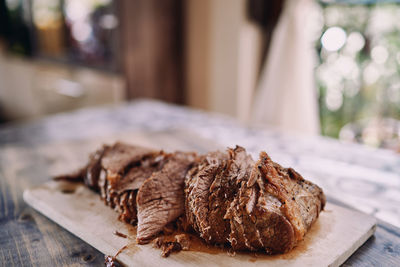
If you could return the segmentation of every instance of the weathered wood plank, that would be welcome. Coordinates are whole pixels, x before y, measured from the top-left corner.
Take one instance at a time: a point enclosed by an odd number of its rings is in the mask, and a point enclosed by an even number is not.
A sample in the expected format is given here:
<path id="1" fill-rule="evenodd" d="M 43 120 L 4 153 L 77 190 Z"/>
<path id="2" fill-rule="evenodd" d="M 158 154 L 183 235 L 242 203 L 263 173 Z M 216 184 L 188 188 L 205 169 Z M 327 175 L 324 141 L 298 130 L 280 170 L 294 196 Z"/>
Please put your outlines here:
<path id="1" fill-rule="evenodd" d="M 395 227 L 383 222 L 379 222 L 379 226 L 378 226 L 374 236 L 371 237 L 360 249 L 357 253 L 353 254 L 343 266 L 399 266 L 400 262 L 400 244 L 399 242 L 400 238 L 399 229 Z"/>
<path id="2" fill-rule="evenodd" d="M 25 188 L 34 184 L 37 184 L 49 179 L 46 166 L 47 166 L 45 158 L 37 154 L 36 149 L 20 148 L 14 151 L 9 149 L 2 150 L 0 154 L 0 186 L 1 190 L 0 201 L 0 264 L 6 266 L 63 266 L 87 264 L 95 266 L 104 263 L 103 255 L 90 246 L 53 223 L 27 206 L 22 197 L 22 193 Z"/>

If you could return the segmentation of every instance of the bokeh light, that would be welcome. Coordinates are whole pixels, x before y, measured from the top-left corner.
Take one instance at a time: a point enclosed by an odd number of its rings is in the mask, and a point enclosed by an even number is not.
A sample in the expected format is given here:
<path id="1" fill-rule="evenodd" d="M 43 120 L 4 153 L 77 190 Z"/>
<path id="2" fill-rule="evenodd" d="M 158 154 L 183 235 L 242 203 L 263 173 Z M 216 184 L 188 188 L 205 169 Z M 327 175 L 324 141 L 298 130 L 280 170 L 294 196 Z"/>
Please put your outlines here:
<path id="1" fill-rule="evenodd" d="M 326 98 L 326 105 L 329 110 L 334 111 L 338 110 L 342 105 L 343 103 L 343 96 L 340 90 L 328 90 L 328 92 Z"/>
<path id="2" fill-rule="evenodd" d="M 343 47 L 346 41 L 346 33 L 342 28 L 338 27 L 329 27 L 322 36 L 321 39 L 322 46 L 328 51 L 336 51 Z"/>
<path id="3" fill-rule="evenodd" d="M 347 39 L 346 46 L 346 50 L 352 53 L 355 53 L 360 51 L 365 45 L 365 39 L 361 33 L 359 32 L 351 32 L 348 37 Z"/>
<path id="4" fill-rule="evenodd" d="M 363 76 L 366 84 L 369 85 L 373 84 L 378 81 L 379 78 L 381 73 L 381 68 L 375 64 L 374 63 L 370 63 L 364 70 Z"/>
<path id="5" fill-rule="evenodd" d="M 72 36 L 78 41 L 82 42 L 86 41 L 90 38 L 92 31 L 92 29 L 89 23 L 85 22 L 78 21 L 72 25 Z"/>
<path id="6" fill-rule="evenodd" d="M 387 49 L 383 46 L 375 46 L 371 51 L 371 57 L 375 63 L 376 62 L 377 64 L 381 64 L 385 63 L 388 57 L 388 53 Z"/>

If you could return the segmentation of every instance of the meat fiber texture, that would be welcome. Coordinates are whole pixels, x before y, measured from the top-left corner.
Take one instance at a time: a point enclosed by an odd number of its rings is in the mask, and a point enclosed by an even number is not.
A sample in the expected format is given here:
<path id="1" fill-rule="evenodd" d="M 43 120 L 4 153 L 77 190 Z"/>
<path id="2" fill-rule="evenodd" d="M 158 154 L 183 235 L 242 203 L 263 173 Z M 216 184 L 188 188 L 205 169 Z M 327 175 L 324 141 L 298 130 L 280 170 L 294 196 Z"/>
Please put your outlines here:
<path id="1" fill-rule="evenodd" d="M 234 149 L 228 149 L 227 153 L 215 152 L 207 154 L 203 161 L 188 172 L 185 183 L 185 204 L 186 218 L 200 236 L 207 242 L 211 244 L 228 244 L 235 250 L 264 251 L 269 254 L 285 253 L 295 247 L 298 242 L 302 240 L 325 205 L 325 197 L 321 189 L 313 183 L 305 180 L 295 171 L 291 168 L 287 169 L 272 161 L 265 152 L 261 152 L 259 160 L 255 163 L 242 147 L 238 146 Z"/>
<path id="2" fill-rule="evenodd" d="M 119 212 L 119 219 L 130 224 L 138 224 L 137 243 L 144 244 L 150 242 L 167 224 L 174 221 L 184 213 L 184 182 L 186 173 L 196 161 L 196 154 L 189 152 L 181 152 L 167 153 L 138 146 L 121 143 L 117 143 L 111 146 L 105 145 L 90 155 L 88 164 L 77 173 L 58 177 L 55 179 L 62 179 L 82 181 L 90 188 L 99 193 L 104 203 Z"/>
<path id="3" fill-rule="evenodd" d="M 194 159 L 194 155 L 187 153 L 175 152 L 165 164 L 161 170 L 153 173 L 141 186 L 137 195 L 138 219 L 137 240 L 139 244 L 146 243 L 154 237 L 154 233 L 160 232 L 168 223 L 173 221 L 184 213 L 184 178 L 188 170 Z"/>
<path id="4" fill-rule="evenodd" d="M 218 151 L 199 156 L 190 152 L 178 152 L 170 153 L 116 142 L 113 146 L 105 145 L 89 157 L 89 163 L 78 172 L 56 178 L 83 182 L 89 187 L 99 193 L 104 202 L 119 213 L 119 219 L 131 224 L 138 224 L 137 241 L 141 245 L 150 242 L 163 230 L 165 226 L 178 219 L 184 229 L 191 228 L 209 244 L 228 245 L 237 250 L 264 251 L 269 254 L 283 253 L 289 251 L 301 240 L 317 218 L 325 203 L 325 196 L 319 187 L 303 178 L 291 168 L 287 169 L 272 161 L 265 152 L 261 152 L 259 160 L 255 162 L 246 152 L 244 148 L 238 146 L 225 152 Z"/>

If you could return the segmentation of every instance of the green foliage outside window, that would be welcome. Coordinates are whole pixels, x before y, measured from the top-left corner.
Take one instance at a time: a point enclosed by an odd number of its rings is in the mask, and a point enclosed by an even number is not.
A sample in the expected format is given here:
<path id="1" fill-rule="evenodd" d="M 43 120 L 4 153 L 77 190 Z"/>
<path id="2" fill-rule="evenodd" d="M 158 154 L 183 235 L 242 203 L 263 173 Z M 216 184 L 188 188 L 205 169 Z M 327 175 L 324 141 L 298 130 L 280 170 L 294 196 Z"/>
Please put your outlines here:
<path id="1" fill-rule="evenodd" d="M 398 145 L 399 136 L 400 102 L 400 5 L 392 4 L 366 5 L 349 5 L 335 4 L 322 6 L 323 20 L 323 27 L 321 35 L 316 45 L 319 57 L 319 64 L 316 70 L 316 75 L 319 92 L 319 98 L 321 125 L 322 134 L 333 137 L 370 144 L 375 146 L 392 147 L 393 141 Z"/>

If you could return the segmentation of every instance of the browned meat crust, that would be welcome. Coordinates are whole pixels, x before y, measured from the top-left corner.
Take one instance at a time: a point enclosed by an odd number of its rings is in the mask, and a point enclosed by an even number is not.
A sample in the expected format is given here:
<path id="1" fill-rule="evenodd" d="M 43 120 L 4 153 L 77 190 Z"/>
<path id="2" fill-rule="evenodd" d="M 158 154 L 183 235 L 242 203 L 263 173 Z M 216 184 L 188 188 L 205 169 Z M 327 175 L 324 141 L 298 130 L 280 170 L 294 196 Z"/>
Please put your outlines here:
<path id="1" fill-rule="evenodd" d="M 234 250 L 246 250 L 257 251 L 262 250 L 270 254 L 283 253 L 292 249 L 304 236 L 312 224 L 317 218 L 325 203 L 325 199 L 321 189 L 317 186 L 305 180 L 296 172 L 292 169 L 286 169 L 273 162 L 265 152 L 261 152 L 259 162 L 254 162 L 241 146 L 234 149 L 229 149 L 227 154 L 217 153 L 212 153 L 198 166 L 188 172 L 185 189 L 186 199 L 186 216 L 189 222 L 205 241 L 212 244 L 230 244 Z"/>
<path id="2" fill-rule="evenodd" d="M 83 179 L 85 184 L 96 191 L 100 190 L 99 189 L 99 179 L 100 173 L 102 169 L 101 162 L 102 158 L 106 152 L 107 153 L 111 148 L 110 146 L 104 145 L 103 147 L 92 154 L 91 154 L 89 158 L 89 162 L 86 168 L 86 175 L 84 175 Z"/>

